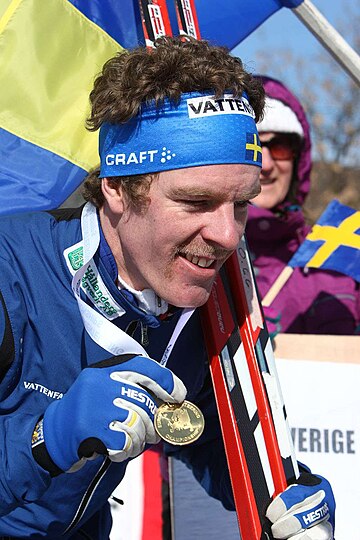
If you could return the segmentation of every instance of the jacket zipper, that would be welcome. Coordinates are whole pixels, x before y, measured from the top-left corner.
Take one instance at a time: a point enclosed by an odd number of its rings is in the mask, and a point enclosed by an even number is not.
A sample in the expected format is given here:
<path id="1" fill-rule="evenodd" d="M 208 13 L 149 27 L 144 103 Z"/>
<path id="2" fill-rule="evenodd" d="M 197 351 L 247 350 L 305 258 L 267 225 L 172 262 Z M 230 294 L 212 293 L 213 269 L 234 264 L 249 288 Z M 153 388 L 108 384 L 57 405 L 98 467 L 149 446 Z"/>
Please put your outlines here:
<path id="1" fill-rule="evenodd" d="M 111 461 L 107 456 L 102 463 L 99 469 L 85 492 L 83 497 L 75 514 L 71 522 L 63 534 L 65 535 L 75 528 L 84 515 L 93 496 L 96 489 L 101 481 L 105 475 L 111 464 Z"/>
<path id="2" fill-rule="evenodd" d="M 141 328 L 141 344 L 143 347 L 147 347 L 149 345 L 148 326 L 140 322 Z"/>
<path id="3" fill-rule="evenodd" d="M 125 331 L 126 333 L 132 337 L 134 337 L 135 332 L 139 327 L 140 331 L 140 343 L 143 347 L 147 347 L 149 344 L 148 330 L 148 326 L 141 321 L 139 320 L 135 320 L 137 321 L 132 321 L 127 327 Z"/>

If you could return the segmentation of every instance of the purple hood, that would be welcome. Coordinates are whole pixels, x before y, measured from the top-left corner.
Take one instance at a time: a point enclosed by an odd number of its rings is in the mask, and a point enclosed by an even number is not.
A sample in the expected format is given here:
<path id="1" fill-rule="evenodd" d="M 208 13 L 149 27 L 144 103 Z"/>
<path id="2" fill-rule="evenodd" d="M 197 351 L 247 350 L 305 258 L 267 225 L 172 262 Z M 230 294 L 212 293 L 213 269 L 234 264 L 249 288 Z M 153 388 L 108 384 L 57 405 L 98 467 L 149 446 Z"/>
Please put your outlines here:
<path id="1" fill-rule="evenodd" d="M 281 101 L 286 105 L 291 108 L 296 115 L 304 131 L 304 142 L 300 154 L 298 164 L 298 175 L 299 181 L 296 196 L 297 203 L 301 206 L 309 192 L 310 186 L 311 158 L 311 144 L 309 123 L 308 122 L 303 108 L 298 100 L 280 81 L 264 76 L 257 76 L 262 81 L 266 94 L 270 97 Z"/>

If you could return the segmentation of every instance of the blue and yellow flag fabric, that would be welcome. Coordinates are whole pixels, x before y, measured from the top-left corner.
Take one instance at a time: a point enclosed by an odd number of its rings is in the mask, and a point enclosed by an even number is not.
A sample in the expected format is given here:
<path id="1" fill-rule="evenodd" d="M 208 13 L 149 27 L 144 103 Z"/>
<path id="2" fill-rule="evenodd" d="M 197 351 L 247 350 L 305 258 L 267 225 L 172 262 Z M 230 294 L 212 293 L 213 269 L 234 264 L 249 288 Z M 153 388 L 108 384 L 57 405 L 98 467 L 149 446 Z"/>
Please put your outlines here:
<path id="1" fill-rule="evenodd" d="M 104 62 L 119 50 L 143 44 L 140 14 L 137 0 L 0 0 L 0 214 L 54 208 L 58 206 L 78 187 L 88 171 L 98 164 L 97 133 L 88 132 L 84 125 L 89 109 L 88 97 L 95 77 L 100 71 Z M 222 0 L 195 0 L 202 36 L 216 43 L 232 48 L 259 26 L 264 20 L 283 7 L 296 7 L 304 0 Z M 173 0 L 168 0 L 171 23 L 176 35 L 176 14 Z"/>
<path id="2" fill-rule="evenodd" d="M 288 265 L 292 267 L 311 267 L 337 271 L 348 275 L 360 282 L 360 212 L 340 203 L 339 201 L 333 200 L 327 207 L 300 247 L 289 262 Z"/>
<path id="3" fill-rule="evenodd" d="M 116 25 L 116 32 L 112 29 L 110 16 L 115 1 L 101 0 L 101 10 L 99 2 L 85 2 L 98 7 L 96 23 L 84 14 L 68 0 L 1 0 L 0 9 L 0 213 L 11 213 L 29 210 L 54 208 L 63 202 L 79 185 L 89 169 L 97 165 L 99 160 L 97 146 L 98 134 L 88 132 L 85 128 L 85 120 L 89 111 L 89 94 L 95 77 L 100 71 L 105 61 L 122 48 L 109 33 L 110 29 L 118 39 L 122 39 L 121 25 Z M 122 0 L 124 20 L 134 21 L 133 2 Z M 101 26 L 101 15 L 105 20 L 106 32 Z"/>

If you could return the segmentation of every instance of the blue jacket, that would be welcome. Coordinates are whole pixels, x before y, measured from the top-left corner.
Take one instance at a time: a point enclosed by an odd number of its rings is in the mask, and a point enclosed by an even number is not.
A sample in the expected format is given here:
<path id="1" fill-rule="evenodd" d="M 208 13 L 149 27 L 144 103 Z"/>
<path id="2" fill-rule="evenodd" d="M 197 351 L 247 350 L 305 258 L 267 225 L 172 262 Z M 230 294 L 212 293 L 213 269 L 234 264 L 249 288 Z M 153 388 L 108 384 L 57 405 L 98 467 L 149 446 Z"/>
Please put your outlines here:
<path id="1" fill-rule="evenodd" d="M 78 472 L 61 474 L 54 478 L 33 459 L 31 448 L 31 437 L 36 422 L 51 402 L 62 397 L 82 369 L 111 355 L 92 340 L 86 332 L 71 287 L 72 276 L 63 252 L 81 241 L 81 208 L 19 215 L 0 218 L 1 295 L 0 334 L 3 338 L 0 348 L 0 418 L 3 443 L 0 450 L 0 536 L 39 538 L 84 538 L 83 531 L 95 540 L 108 539 L 111 526 L 111 517 L 107 500 L 125 473 L 126 463 L 114 463 L 103 456 L 88 462 Z M 187 448 L 176 451 L 178 457 L 192 466 L 195 475 L 211 495 L 221 498 L 225 505 L 231 509 L 233 502 L 214 398 L 211 387 L 199 316 L 196 311 L 178 339 L 166 365 L 182 379 L 188 390 L 187 398 L 197 404 L 205 414 L 206 428 L 201 438 Z M 149 344 L 143 344 L 151 358 L 160 359 L 167 345 L 179 315 L 180 311 L 163 321 L 140 310 L 130 296 L 119 291 L 116 286 L 117 270 L 115 262 L 105 239 L 101 237 L 100 245 L 94 259 L 107 289 L 126 313 L 112 321 L 124 330 L 136 327 L 133 337 L 141 342 L 142 330 L 147 329 Z"/>

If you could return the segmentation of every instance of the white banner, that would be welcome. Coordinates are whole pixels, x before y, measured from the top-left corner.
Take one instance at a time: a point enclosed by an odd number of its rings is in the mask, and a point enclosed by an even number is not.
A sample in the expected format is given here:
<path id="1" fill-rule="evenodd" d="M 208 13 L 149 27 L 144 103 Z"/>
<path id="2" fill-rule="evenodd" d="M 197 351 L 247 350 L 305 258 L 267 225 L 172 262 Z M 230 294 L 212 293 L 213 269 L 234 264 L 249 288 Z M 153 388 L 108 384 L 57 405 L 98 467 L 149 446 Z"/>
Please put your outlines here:
<path id="1" fill-rule="evenodd" d="M 294 442 L 297 459 L 310 467 L 312 471 L 326 477 L 332 485 L 337 506 L 336 511 L 336 540 L 360 540 L 360 533 L 357 521 L 360 499 L 360 337 L 279 335 L 275 352 L 278 371 Z"/>

